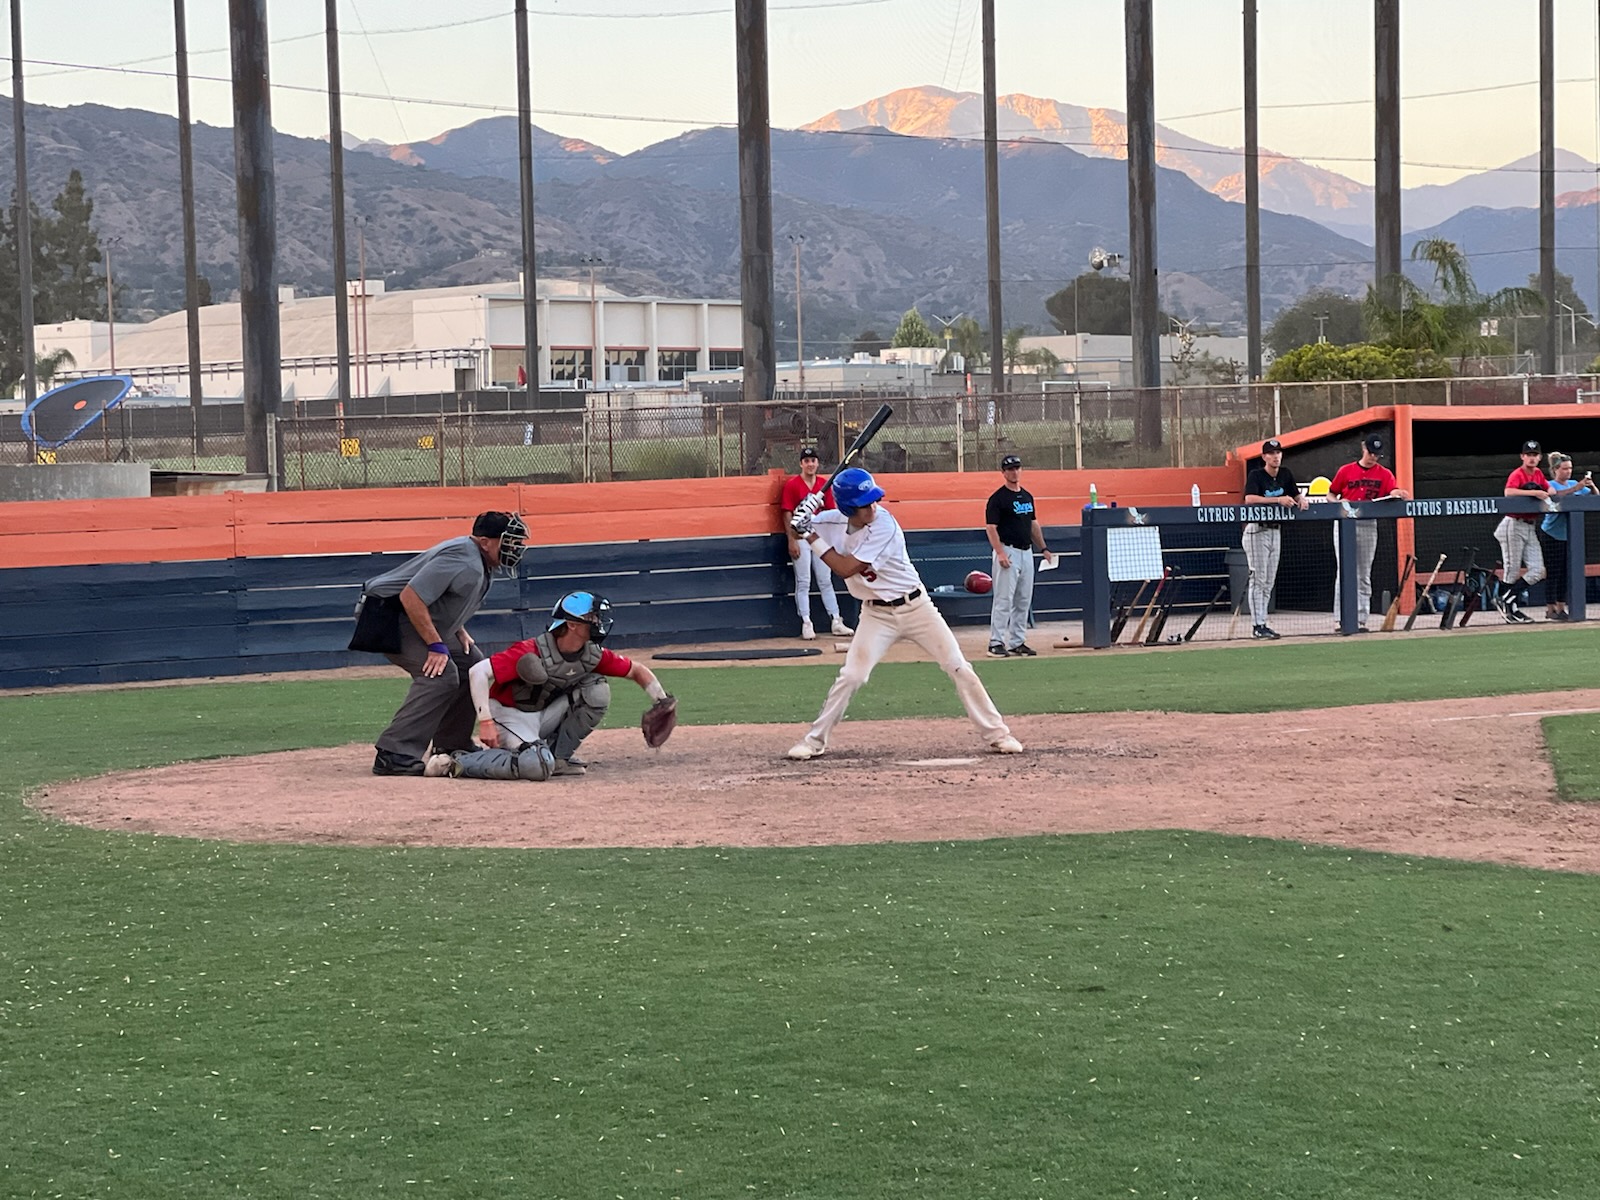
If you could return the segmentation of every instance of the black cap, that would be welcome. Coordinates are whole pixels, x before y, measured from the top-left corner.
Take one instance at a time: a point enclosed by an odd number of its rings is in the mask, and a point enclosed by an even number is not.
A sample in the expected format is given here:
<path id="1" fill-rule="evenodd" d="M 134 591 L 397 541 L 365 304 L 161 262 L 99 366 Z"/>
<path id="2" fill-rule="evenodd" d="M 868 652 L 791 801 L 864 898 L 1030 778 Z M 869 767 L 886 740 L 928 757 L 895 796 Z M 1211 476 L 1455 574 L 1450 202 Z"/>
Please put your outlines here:
<path id="1" fill-rule="evenodd" d="M 1261 452 L 1264 455 L 1270 453 L 1280 453 L 1284 450 L 1281 443 L 1278 439 L 1274 438 L 1266 440 L 1262 445 Z"/>
<path id="2" fill-rule="evenodd" d="M 802 460 L 809 458 L 816 459 L 819 457 L 816 447 L 811 445 L 805 445 L 800 448 L 799 457 Z"/>
<path id="3" fill-rule="evenodd" d="M 1362 444 L 1364 449 L 1376 456 L 1384 453 L 1385 447 L 1384 439 L 1379 435 L 1373 434 L 1368 436 L 1364 439 Z"/>
<path id="4" fill-rule="evenodd" d="M 1023 465 L 1020 457 L 1014 454 L 1008 454 L 1002 458 L 1000 466 L 1002 470 L 1014 468 L 1019 468 Z"/>
<path id="5" fill-rule="evenodd" d="M 1521 447 L 1521 454 L 1542 454 L 1542 447 L 1538 441 L 1530 439 L 1524 442 Z"/>
<path id="6" fill-rule="evenodd" d="M 510 526 L 513 518 L 513 514 L 499 511 L 488 511 L 477 515 L 472 528 L 472 536 L 478 537 L 501 538 Z"/>

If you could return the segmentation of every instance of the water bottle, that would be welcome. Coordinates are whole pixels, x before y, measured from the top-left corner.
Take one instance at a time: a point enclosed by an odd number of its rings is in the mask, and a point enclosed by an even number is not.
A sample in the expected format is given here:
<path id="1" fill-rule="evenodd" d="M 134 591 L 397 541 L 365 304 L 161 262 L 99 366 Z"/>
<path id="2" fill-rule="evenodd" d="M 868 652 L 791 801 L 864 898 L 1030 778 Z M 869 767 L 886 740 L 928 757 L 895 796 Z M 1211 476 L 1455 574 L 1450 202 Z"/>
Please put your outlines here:
<path id="1" fill-rule="evenodd" d="M 1197 483 L 1191 486 L 1191 503 L 1193 507 L 1199 507 L 1201 503 L 1201 492 Z"/>
<path id="2" fill-rule="evenodd" d="M 1089 503 L 1091 507 L 1098 507 L 1097 489 L 1095 483 L 1090 483 L 1089 488 Z"/>

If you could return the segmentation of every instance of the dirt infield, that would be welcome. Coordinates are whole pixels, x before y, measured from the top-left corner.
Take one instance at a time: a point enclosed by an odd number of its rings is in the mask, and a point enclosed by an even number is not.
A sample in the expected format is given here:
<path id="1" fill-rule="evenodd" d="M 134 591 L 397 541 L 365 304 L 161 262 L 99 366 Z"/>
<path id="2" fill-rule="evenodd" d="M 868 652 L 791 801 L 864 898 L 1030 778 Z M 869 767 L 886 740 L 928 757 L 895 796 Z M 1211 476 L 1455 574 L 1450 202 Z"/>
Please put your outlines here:
<path id="1" fill-rule="evenodd" d="M 804 729 L 785 726 L 681 727 L 664 751 L 647 751 L 636 729 L 602 729 L 584 744 L 595 765 L 586 776 L 538 784 L 437 779 L 381 779 L 370 776 L 371 747 L 362 745 L 190 763 L 54 785 L 29 801 L 43 814 L 99 828 L 248 841 L 399 845 L 537 847 L 814 845 L 1178 828 L 1585 872 L 1600 872 L 1600 805 L 1558 803 L 1541 742 L 1537 700 L 1509 697 L 1235 716 L 1151 713 L 1025 716 L 1010 722 L 1029 750 L 1019 757 L 985 754 L 970 727 L 960 720 L 845 722 L 826 758 L 791 764 L 781 754 Z M 1600 709 L 1600 693 L 1562 695 L 1568 703 Z"/>

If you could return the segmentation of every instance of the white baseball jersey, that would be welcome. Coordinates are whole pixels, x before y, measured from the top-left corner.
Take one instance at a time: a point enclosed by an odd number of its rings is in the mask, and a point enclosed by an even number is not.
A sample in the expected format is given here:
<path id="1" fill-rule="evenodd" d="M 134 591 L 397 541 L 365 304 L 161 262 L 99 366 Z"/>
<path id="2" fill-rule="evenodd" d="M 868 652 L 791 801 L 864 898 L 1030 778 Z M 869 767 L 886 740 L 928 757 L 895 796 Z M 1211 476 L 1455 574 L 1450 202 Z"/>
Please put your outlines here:
<path id="1" fill-rule="evenodd" d="M 846 515 L 834 510 L 818 513 L 812 521 L 819 538 L 838 553 L 848 555 L 868 565 L 868 569 L 846 580 L 846 585 L 853 597 L 864 601 L 878 599 L 890 600 L 902 598 L 924 586 L 910 560 L 904 535 L 896 521 L 880 503 L 875 507 L 872 521 L 859 529 L 849 529 Z"/>

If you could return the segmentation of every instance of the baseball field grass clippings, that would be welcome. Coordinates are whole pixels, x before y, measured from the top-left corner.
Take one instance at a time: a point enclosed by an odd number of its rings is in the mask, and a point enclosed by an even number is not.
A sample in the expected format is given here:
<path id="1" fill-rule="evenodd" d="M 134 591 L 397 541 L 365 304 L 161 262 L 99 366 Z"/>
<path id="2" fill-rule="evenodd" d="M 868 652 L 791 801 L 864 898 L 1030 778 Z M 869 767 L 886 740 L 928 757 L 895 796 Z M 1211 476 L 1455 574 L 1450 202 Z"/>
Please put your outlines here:
<path id="1" fill-rule="evenodd" d="M 406 681 L 326 679 L 0 697 L 0 1122 L 0 1193 L 45 1196 L 854 1196 L 1519 1197 L 1588 1194 L 1600 1124 L 1600 878 L 1177 832 L 817 849 L 504 851 L 287 846 L 109 834 L 40 819 L 21 798 L 49 780 L 184 759 L 366 741 L 387 719 Z M 1008 713 L 1127 708 L 1256 711 L 1264 692 L 1303 705 L 1500 693 L 1569 666 L 1579 630 L 1388 646 L 1343 643 L 987 664 L 981 670 Z M 730 668 L 671 672 L 686 721 L 807 721 L 833 670 L 794 665 L 783 674 Z M 859 698 L 862 716 L 955 715 L 954 702 L 921 664 L 885 664 Z M 1590 717 L 1558 718 L 1551 748 L 1594 776 Z M 636 723 L 642 699 L 621 688 L 608 723 Z"/>

